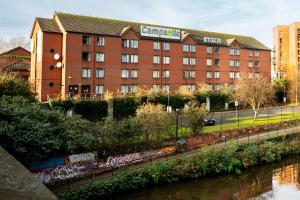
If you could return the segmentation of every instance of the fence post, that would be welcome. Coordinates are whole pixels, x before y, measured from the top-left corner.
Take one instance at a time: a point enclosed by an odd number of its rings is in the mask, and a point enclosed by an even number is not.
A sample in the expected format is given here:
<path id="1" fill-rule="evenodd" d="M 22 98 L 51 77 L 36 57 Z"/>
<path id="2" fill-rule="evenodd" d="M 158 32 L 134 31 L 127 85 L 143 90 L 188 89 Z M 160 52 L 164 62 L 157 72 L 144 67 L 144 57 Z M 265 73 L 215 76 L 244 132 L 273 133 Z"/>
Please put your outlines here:
<path id="1" fill-rule="evenodd" d="M 249 142 L 249 131 L 248 133 L 248 144 Z"/>
<path id="2" fill-rule="evenodd" d="M 225 148 L 226 146 L 226 135 L 225 137 Z"/>

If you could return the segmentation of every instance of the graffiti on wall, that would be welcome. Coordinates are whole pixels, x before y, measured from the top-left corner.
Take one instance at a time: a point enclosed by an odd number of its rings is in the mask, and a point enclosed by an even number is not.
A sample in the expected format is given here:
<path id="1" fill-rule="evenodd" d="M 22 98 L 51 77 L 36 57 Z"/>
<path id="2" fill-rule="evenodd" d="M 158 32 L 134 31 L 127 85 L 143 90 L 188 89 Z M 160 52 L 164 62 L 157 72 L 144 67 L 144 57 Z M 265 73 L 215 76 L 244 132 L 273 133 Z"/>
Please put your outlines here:
<path id="1" fill-rule="evenodd" d="M 87 153 L 77 154 L 71 155 L 70 154 L 69 159 L 71 163 L 85 161 L 92 161 L 96 159 L 97 154 L 93 152 L 89 152 L 91 153 Z"/>

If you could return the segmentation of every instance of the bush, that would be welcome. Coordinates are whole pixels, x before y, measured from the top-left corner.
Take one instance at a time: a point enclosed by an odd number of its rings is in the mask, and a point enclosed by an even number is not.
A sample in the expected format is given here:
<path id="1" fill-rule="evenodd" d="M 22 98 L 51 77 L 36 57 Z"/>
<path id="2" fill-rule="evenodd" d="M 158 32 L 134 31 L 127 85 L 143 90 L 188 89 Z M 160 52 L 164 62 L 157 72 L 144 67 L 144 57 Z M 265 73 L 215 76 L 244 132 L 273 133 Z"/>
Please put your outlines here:
<path id="1" fill-rule="evenodd" d="M 113 99 L 113 114 L 114 118 L 119 118 L 117 119 L 123 118 L 129 116 L 134 116 L 136 112 L 136 110 L 139 104 L 138 100 L 134 97 L 118 97 Z"/>
<path id="2" fill-rule="evenodd" d="M 12 75 L 10 74 L 0 74 L 0 97 L 5 96 L 24 96 L 22 97 L 29 99 L 27 100 L 34 101 L 35 99 L 35 95 L 30 86 L 29 82 L 21 77 Z"/>

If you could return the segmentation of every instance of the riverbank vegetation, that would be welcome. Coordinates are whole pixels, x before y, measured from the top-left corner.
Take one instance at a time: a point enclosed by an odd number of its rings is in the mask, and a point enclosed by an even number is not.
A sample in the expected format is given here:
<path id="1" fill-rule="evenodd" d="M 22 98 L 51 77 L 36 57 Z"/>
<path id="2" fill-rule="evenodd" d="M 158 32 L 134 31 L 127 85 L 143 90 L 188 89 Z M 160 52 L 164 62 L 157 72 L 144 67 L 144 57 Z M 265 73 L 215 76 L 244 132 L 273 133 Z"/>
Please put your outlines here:
<path id="1" fill-rule="evenodd" d="M 215 175 L 223 173 L 228 173 L 241 174 L 243 169 L 248 168 L 255 165 L 275 162 L 280 160 L 284 157 L 291 155 L 300 155 L 300 142 L 299 133 L 296 136 L 278 137 L 263 142 L 252 144 L 247 144 L 239 147 L 234 144 L 229 145 L 225 150 L 217 150 L 214 146 L 210 146 L 200 149 L 196 155 L 183 157 L 176 160 L 161 161 L 154 164 L 150 164 L 141 169 L 137 169 L 130 167 L 114 177 L 110 180 L 98 181 L 89 186 L 73 191 L 59 194 L 59 199 L 65 200 L 94 199 L 96 200 L 112 198 L 116 194 L 127 192 L 131 192 L 157 184 L 169 183 L 207 176 Z"/>

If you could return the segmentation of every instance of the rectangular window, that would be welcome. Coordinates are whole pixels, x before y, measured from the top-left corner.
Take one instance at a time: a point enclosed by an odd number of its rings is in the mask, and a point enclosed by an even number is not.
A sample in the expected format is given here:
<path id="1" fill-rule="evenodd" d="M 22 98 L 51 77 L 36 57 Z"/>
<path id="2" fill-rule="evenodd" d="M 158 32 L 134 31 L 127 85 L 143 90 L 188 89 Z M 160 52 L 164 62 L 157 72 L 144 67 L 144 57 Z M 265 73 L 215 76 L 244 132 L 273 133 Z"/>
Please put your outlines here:
<path id="1" fill-rule="evenodd" d="M 196 48 L 195 45 L 189 45 L 189 51 L 192 52 L 196 52 Z"/>
<path id="2" fill-rule="evenodd" d="M 235 61 L 234 60 L 230 60 L 230 67 L 234 67 L 235 65 Z"/>
<path id="3" fill-rule="evenodd" d="M 130 40 L 130 44 L 131 48 L 138 48 L 138 40 Z"/>
<path id="4" fill-rule="evenodd" d="M 82 61 L 87 62 L 89 62 L 91 59 L 91 53 L 89 52 L 82 52 Z"/>
<path id="5" fill-rule="evenodd" d="M 104 78 L 104 69 L 96 69 L 96 78 Z"/>
<path id="6" fill-rule="evenodd" d="M 255 56 L 258 57 L 259 57 L 259 51 L 257 49 L 255 52 Z"/>
<path id="7" fill-rule="evenodd" d="M 131 47 L 130 46 L 130 41 L 126 39 L 123 39 L 122 42 L 122 47 L 127 48 Z"/>
<path id="8" fill-rule="evenodd" d="M 158 79 L 160 76 L 160 71 L 156 70 L 154 70 L 153 73 L 153 79 Z"/>
<path id="9" fill-rule="evenodd" d="M 220 48 L 219 47 L 215 47 L 215 54 L 220 54 Z"/>
<path id="10" fill-rule="evenodd" d="M 220 77 L 220 72 L 214 72 L 214 78 L 219 79 Z"/>
<path id="11" fill-rule="evenodd" d="M 138 63 L 138 55 L 130 55 L 130 62 L 133 63 Z"/>
<path id="12" fill-rule="evenodd" d="M 218 84 L 215 84 L 214 87 L 215 90 L 218 91 L 220 90 L 220 86 L 222 85 Z"/>
<path id="13" fill-rule="evenodd" d="M 191 70 L 193 71 L 189 71 L 185 70 L 184 72 L 183 70 L 183 76 L 185 79 L 194 78 L 195 78 L 195 71 Z"/>
<path id="14" fill-rule="evenodd" d="M 183 52 L 188 52 L 189 50 L 189 45 L 183 45 Z"/>
<path id="15" fill-rule="evenodd" d="M 163 73 L 163 78 L 167 78 L 166 79 L 170 78 L 170 71 L 168 70 L 164 70 Z"/>
<path id="16" fill-rule="evenodd" d="M 103 94 L 104 92 L 104 86 L 102 85 L 96 85 L 95 89 L 95 93 L 98 94 Z"/>
<path id="17" fill-rule="evenodd" d="M 253 61 L 249 61 L 248 64 L 249 67 L 253 67 Z"/>
<path id="18" fill-rule="evenodd" d="M 240 73 L 239 72 L 235 72 L 235 78 L 240 78 Z"/>
<path id="19" fill-rule="evenodd" d="M 166 56 L 164 56 L 163 59 L 163 64 L 170 64 L 170 57 Z"/>
<path id="20" fill-rule="evenodd" d="M 153 87 L 151 87 L 155 90 L 159 90 L 160 89 L 160 85 L 158 84 L 153 84 Z"/>
<path id="21" fill-rule="evenodd" d="M 206 47 L 206 52 L 210 54 L 213 52 L 213 47 Z"/>
<path id="22" fill-rule="evenodd" d="M 206 59 L 206 62 L 207 66 L 212 66 L 212 59 Z"/>
<path id="23" fill-rule="evenodd" d="M 183 65 L 189 65 L 189 58 L 184 57 L 183 60 Z"/>
<path id="24" fill-rule="evenodd" d="M 121 85 L 121 92 L 125 94 L 130 92 L 130 86 L 128 85 Z"/>
<path id="25" fill-rule="evenodd" d="M 163 45 L 163 49 L 166 51 L 169 51 L 170 49 L 170 43 L 165 43 L 164 41 Z"/>
<path id="26" fill-rule="evenodd" d="M 206 88 L 209 90 L 213 90 L 213 85 L 211 84 L 206 84 Z"/>
<path id="27" fill-rule="evenodd" d="M 248 56 L 253 56 L 253 51 L 251 50 L 248 51 Z"/>
<path id="28" fill-rule="evenodd" d="M 248 75 L 248 78 L 251 79 L 253 78 L 253 73 L 250 72 Z"/>
<path id="29" fill-rule="evenodd" d="M 90 45 L 91 43 L 91 36 L 86 36 L 84 35 L 82 39 L 82 43 L 85 45 Z"/>
<path id="30" fill-rule="evenodd" d="M 231 48 L 230 49 L 230 55 L 235 55 L 235 49 Z"/>
<path id="31" fill-rule="evenodd" d="M 138 70 L 131 70 L 130 73 L 131 78 L 138 78 Z"/>
<path id="32" fill-rule="evenodd" d="M 212 72 L 207 72 L 207 77 L 205 77 L 211 79 L 212 77 Z"/>
<path id="33" fill-rule="evenodd" d="M 235 49 L 235 55 L 239 56 L 240 54 L 240 49 Z"/>
<path id="34" fill-rule="evenodd" d="M 234 79 L 235 77 L 235 72 L 230 72 L 229 75 L 230 79 Z"/>
<path id="35" fill-rule="evenodd" d="M 96 62 L 104 62 L 104 53 L 98 53 L 97 51 L 96 56 Z"/>
<path id="36" fill-rule="evenodd" d="M 160 62 L 160 56 L 153 56 L 153 63 L 155 64 L 159 64 Z"/>
<path id="37" fill-rule="evenodd" d="M 153 49 L 155 50 L 159 50 L 160 48 L 160 43 L 158 42 L 153 42 Z"/>
<path id="38" fill-rule="evenodd" d="M 83 68 L 82 71 L 82 78 L 90 78 L 91 76 L 91 69 L 87 68 Z"/>
<path id="39" fill-rule="evenodd" d="M 122 63 L 129 63 L 130 61 L 130 56 L 126 54 L 124 54 L 120 57 L 122 57 Z"/>
<path id="40" fill-rule="evenodd" d="M 127 70 L 123 69 L 122 71 L 121 69 L 121 78 L 129 78 L 129 70 Z"/>
<path id="41" fill-rule="evenodd" d="M 240 62 L 241 61 L 237 60 L 235 62 L 235 67 L 239 67 L 240 66 Z"/>
<path id="42" fill-rule="evenodd" d="M 195 62 L 195 58 L 189 58 L 189 64 L 191 65 L 195 65 L 196 63 Z"/>
<path id="43" fill-rule="evenodd" d="M 259 67 L 259 61 L 255 61 L 255 67 Z"/>
<path id="44" fill-rule="evenodd" d="M 104 46 L 105 44 L 105 38 L 102 36 L 97 36 L 97 46 Z"/>
<path id="45" fill-rule="evenodd" d="M 196 85 L 194 84 L 186 84 L 188 85 L 184 85 L 186 89 L 192 92 L 194 92 L 196 89 Z"/>
<path id="46" fill-rule="evenodd" d="M 255 74 L 255 78 L 258 79 L 259 79 L 259 73 L 257 71 Z"/>
<path id="47" fill-rule="evenodd" d="M 219 67 L 220 65 L 220 59 L 215 59 L 215 66 Z"/>
<path id="48" fill-rule="evenodd" d="M 162 88 L 164 90 L 167 92 L 171 91 L 170 90 L 170 85 L 168 84 L 164 84 Z"/>

